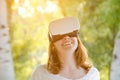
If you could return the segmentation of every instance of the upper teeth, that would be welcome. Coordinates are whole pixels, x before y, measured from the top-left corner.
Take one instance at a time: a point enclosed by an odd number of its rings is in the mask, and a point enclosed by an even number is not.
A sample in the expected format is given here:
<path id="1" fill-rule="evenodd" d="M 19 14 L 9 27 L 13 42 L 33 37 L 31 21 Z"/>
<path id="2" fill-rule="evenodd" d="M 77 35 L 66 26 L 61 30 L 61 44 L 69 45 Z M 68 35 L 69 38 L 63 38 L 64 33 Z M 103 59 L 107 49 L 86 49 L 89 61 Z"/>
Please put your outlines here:
<path id="1" fill-rule="evenodd" d="M 66 43 L 63 45 L 68 45 L 72 43 Z"/>

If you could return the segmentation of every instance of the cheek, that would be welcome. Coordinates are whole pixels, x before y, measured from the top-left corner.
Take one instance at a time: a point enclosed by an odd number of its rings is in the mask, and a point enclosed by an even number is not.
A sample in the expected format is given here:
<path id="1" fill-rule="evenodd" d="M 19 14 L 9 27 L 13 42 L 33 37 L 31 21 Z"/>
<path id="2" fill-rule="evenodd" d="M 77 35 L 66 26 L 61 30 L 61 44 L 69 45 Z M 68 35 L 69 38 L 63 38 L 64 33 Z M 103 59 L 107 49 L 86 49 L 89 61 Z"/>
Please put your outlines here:
<path id="1" fill-rule="evenodd" d="M 78 40 L 76 38 L 76 43 L 78 46 Z"/>
<path id="2" fill-rule="evenodd" d="M 78 44 L 78 41 L 75 37 L 74 42 L 77 48 Z"/>
<path id="3" fill-rule="evenodd" d="M 78 40 L 75 36 L 73 39 L 75 43 L 78 43 Z"/>
<path id="4" fill-rule="evenodd" d="M 57 50 L 59 50 L 61 46 L 61 43 L 59 42 L 55 42 L 54 45 Z"/>

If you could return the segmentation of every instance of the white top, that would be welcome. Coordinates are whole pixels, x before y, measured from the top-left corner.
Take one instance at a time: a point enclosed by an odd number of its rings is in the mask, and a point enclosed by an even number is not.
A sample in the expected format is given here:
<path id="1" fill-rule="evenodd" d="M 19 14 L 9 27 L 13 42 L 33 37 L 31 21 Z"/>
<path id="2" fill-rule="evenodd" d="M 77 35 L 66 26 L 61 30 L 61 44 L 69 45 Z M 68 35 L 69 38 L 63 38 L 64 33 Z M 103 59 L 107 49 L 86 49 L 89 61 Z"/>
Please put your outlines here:
<path id="1" fill-rule="evenodd" d="M 53 74 L 50 73 L 46 70 L 45 65 L 39 65 L 41 66 L 37 66 L 37 67 L 33 73 L 30 80 L 73 80 L 73 79 L 69 79 L 61 76 L 57 74 L 55 74 L 57 75 Z M 75 80 L 100 80 L 100 77 L 99 72 L 96 68 L 92 67 L 91 67 L 87 74 L 83 77 L 79 79 L 74 79 Z"/>

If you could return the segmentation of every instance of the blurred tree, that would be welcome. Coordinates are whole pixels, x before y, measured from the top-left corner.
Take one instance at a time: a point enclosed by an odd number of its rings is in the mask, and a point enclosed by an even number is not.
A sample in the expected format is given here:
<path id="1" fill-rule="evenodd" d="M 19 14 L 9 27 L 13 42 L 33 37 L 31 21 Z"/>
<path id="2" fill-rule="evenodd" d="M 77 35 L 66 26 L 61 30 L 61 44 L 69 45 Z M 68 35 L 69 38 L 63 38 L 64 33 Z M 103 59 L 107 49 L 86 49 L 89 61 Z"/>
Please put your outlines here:
<path id="1" fill-rule="evenodd" d="M 110 76 L 110 80 L 119 80 L 120 79 L 120 75 L 119 77 L 120 74 L 120 70 L 119 72 L 120 66 L 119 62 L 120 64 L 120 44 L 119 46 L 120 42 L 120 31 L 119 31 L 116 37 L 115 42 L 113 53 L 112 61 L 111 68 Z"/>
<path id="2" fill-rule="evenodd" d="M 10 39 L 9 34 L 8 21 L 7 6 L 6 2 L 7 4 L 6 0 L 0 0 L 0 80 L 15 80 L 15 76 L 14 71 L 12 57 L 11 50 Z"/>

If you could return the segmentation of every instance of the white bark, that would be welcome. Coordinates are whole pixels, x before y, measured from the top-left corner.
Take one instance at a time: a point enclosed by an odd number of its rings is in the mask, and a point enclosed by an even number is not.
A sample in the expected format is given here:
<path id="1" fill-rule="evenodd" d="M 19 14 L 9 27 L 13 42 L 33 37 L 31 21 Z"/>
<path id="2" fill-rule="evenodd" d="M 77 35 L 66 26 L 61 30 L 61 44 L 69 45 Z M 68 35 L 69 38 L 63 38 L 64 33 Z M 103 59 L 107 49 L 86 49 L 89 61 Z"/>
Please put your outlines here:
<path id="1" fill-rule="evenodd" d="M 15 80 L 14 72 L 12 58 L 11 51 L 11 47 L 9 41 L 10 43 L 9 39 L 10 40 L 9 36 L 8 27 L 7 17 L 6 0 L 0 0 L 0 80 Z"/>
<path id="2" fill-rule="evenodd" d="M 116 37 L 115 42 L 113 54 L 112 62 L 111 67 L 110 80 L 120 80 L 120 31 L 119 31 Z"/>

